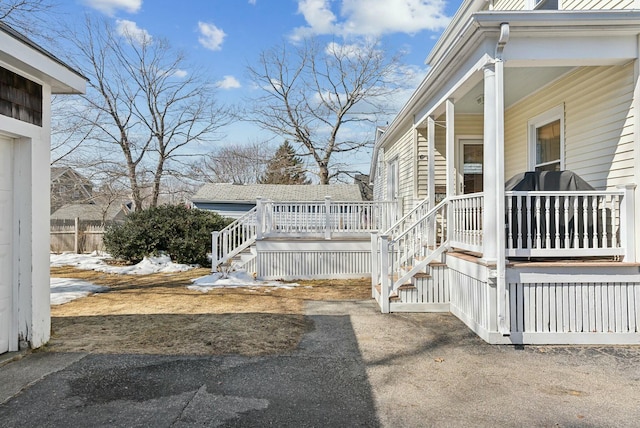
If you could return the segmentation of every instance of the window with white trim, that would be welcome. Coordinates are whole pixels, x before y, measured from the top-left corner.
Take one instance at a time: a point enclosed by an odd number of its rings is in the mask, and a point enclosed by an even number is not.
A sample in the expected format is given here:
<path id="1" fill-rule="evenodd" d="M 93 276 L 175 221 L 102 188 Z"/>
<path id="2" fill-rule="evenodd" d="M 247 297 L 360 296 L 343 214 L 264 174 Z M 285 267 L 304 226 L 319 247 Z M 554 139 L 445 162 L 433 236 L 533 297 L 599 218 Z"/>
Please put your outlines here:
<path id="1" fill-rule="evenodd" d="M 561 105 L 543 114 L 531 119 L 528 123 L 529 133 L 529 166 L 530 170 L 541 171 L 559 171 L 564 169 L 564 106 Z"/>
<path id="2" fill-rule="evenodd" d="M 389 162 L 387 168 L 387 196 L 388 200 L 394 200 L 398 198 L 399 194 L 399 165 L 398 158 L 397 156 L 390 161 Z"/>

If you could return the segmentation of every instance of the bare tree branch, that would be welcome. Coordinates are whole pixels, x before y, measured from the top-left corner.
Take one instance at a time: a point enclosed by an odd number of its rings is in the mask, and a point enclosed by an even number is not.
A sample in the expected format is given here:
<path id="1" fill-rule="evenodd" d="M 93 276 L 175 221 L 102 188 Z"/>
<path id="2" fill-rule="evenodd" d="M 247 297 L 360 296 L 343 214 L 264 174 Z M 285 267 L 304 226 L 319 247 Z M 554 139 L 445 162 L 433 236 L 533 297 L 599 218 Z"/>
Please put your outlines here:
<path id="1" fill-rule="evenodd" d="M 286 44 L 262 53 L 257 65 L 248 68 L 251 79 L 262 91 L 261 95 L 253 100 L 250 119 L 263 128 L 281 137 L 289 140 L 297 146 L 299 156 L 310 156 L 318 169 L 320 183 L 327 184 L 332 179 L 344 173 L 335 167 L 334 155 L 357 151 L 371 146 L 372 142 L 368 138 L 358 142 L 340 136 L 348 134 L 349 127 L 362 123 L 375 123 L 380 114 L 387 113 L 386 103 L 388 96 L 398 85 L 390 78 L 399 61 L 398 56 L 387 56 L 375 42 L 365 41 L 356 45 L 340 45 L 332 42 L 322 48 L 316 39 L 306 39 L 302 45 L 291 52 Z"/>

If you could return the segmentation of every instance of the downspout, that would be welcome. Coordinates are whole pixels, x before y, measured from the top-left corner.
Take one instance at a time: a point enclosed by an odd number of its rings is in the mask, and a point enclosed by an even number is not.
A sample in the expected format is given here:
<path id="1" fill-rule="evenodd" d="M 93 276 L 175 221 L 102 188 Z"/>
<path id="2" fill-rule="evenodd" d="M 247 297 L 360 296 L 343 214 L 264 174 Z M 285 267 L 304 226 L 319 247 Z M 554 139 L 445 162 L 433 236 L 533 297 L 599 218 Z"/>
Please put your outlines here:
<path id="1" fill-rule="evenodd" d="M 504 151 L 504 69 L 503 52 L 510 35 L 510 28 L 508 23 L 502 23 L 500 27 L 500 34 L 495 53 L 496 121 L 496 140 L 500 145 L 496 151 L 496 159 L 497 177 L 496 181 L 497 213 L 497 252 L 496 273 L 498 330 L 504 336 L 510 336 L 510 327 L 507 322 L 508 301 L 509 297 L 506 285 L 506 251 L 505 226 Z"/>

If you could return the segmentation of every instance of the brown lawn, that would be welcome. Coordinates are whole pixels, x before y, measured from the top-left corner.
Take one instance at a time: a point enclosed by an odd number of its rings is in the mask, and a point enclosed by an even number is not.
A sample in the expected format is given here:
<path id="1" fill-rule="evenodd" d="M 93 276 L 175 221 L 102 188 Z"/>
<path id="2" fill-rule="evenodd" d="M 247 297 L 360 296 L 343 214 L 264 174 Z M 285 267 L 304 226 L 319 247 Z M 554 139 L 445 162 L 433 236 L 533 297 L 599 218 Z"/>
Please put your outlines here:
<path id="1" fill-rule="evenodd" d="M 192 279 L 209 274 L 209 269 L 197 269 L 181 273 L 142 275 L 118 275 L 76 269 L 72 267 L 51 268 L 52 277 L 77 278 L 110 288 L 110 292 L 96 294 L 61 305 L 52 306 L 52 338 L 47 347 L 48 351 L 69 352 L 204 355 L 239 354 L 246 355 L 262 355 L 285 352 L 296 348 L 304 333 L 313 328 L 312 322 L 302 314 L 304 302 L 308 300 L 330 300 L 365 299 L 370 297 L 370 279 L 299 281 L 300 286 L 289 289 L 266 287 L 240 288 L 219 288 L 205 293 L 186 289 Z"/>

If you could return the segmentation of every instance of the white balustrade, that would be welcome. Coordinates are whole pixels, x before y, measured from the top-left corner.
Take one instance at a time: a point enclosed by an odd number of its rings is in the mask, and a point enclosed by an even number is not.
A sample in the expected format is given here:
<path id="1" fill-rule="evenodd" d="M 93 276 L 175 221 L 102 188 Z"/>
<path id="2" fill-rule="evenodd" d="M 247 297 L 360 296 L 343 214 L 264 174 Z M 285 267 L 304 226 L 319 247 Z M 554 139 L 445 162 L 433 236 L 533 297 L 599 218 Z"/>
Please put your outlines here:
<path id="1" fill-rule="evenodd" d="M 516 257 L 574 257 L 597 256 L 623 256 L 625 253 L 620 236 L 625 236 L 625 225 L 621 215 L 621 208 L 625 195 L 625 190 L 618 191 L 566 191 L 562 192 L 530 191 L 506 191 L 506 228 L 507 256 Z"/>
<path id="2" fill-rule="evenodd" d="M 451 218 L 452 223 L 449 238 L 451 246 L 461 249 L 481 253 L 483 250 L 483 230 L 482 225 L 484 197 L 482 192 L 464 195 L 450 197 L 451 209 L 452 213 Z"/>

